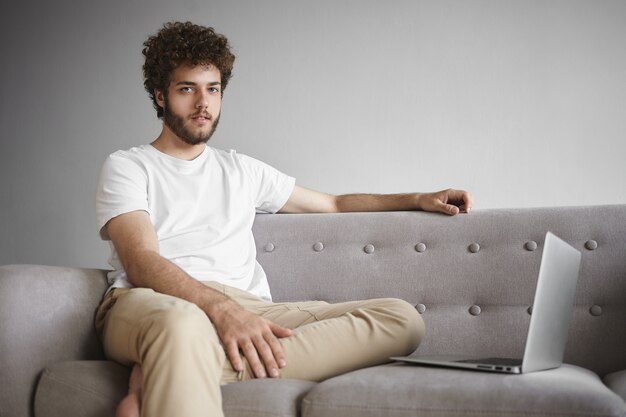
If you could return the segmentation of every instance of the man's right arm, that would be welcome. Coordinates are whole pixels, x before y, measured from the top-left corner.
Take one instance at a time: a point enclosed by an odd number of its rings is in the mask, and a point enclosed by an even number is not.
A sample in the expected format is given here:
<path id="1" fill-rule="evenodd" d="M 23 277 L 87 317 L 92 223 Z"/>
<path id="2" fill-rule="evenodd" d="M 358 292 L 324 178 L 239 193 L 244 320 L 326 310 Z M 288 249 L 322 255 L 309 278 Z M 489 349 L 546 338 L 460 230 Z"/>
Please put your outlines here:
<path id="1" fill-rule="evenodd" d="M 227 356 L 235 370 L 239 371 L 243 370 L 243 363 L 239 352 L 242 351 L 256 377 L 279 376 L 279 369 L 286 365 L 283 349 L 277 338 L 289 336 L 291 331 L 244 310 L 238 303 L 187 275 L 183 270 L 160 255 L 157 237 L 147 212 L 143 211 L 133 211 L 113 218 L 106 223 L 107 232 L 113 243 L 129 280 L 136 287 L 151 288 L 157 292 L 174 296 L 194 303 L 205 312 L 214 325 L 226 351 Z"/>

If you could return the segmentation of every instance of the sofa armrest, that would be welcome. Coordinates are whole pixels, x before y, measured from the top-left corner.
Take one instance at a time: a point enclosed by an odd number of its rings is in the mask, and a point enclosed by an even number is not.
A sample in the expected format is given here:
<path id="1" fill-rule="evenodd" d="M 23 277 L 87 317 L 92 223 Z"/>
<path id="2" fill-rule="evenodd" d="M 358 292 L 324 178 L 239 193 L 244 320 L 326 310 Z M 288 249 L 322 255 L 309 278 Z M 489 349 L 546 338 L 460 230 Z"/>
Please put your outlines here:
<path id="1" fill-rule="evenodd" d="M 93 326 L 94 313 L 107 286 L 104 271 L 99 270 L 27 265 L 0 266 L 0 387 L 0 415 L 5 416 L 27 417 L 33 415 L 32 400 L 36 382 L 42 369 L 47 365 L 60 361 L 84 359 L 100 359 L 104 357 Z"/>

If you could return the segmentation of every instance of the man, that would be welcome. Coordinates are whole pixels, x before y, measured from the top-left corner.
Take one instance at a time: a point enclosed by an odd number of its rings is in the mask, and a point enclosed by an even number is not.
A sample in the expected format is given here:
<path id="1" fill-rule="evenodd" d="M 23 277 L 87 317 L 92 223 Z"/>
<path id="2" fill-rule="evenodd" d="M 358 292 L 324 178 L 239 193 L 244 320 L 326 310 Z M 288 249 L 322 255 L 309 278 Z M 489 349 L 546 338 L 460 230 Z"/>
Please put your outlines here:
<path id="1" fill-rule="evenodd" d="M 231 76 L 234 59 L 226 38 L 207 28 L 187 23 L 169 23 L 144 43 L 144 84 L 163 123 L 162 132 L 152 143 L 112 154 L 103 165 L 97 192 L 97 214 L 101 237 L 112 242 L 110 287 L 97 313 L 96 326 L 108 358 L 133 367 L 128 395 L 118 407 L 118 416 L 222 416 L 220 385 L 250 378 L 278 377 L 321 380 L 352 370 L 386 362 L 389 356 L 409 354 L 418 346 L 423 334 L 423 322 L 412 306 L 402 300 L 386 299 L 350 302 L 332 305 L 322 302 L 272 303 L 266 276 L 257 261 L 251 228 L 257 211 L 291 213 L 406 210 L 439 211 L 450 215 L 471 211 L 471 196 L 465 191 L 449 190 L 429 194 L 357 195 L 333 196 L 297 186 L 294 179 L 257 160 L 241 154 L 216 150 L 206 145 L 218 124 L 223 93 Z"/>

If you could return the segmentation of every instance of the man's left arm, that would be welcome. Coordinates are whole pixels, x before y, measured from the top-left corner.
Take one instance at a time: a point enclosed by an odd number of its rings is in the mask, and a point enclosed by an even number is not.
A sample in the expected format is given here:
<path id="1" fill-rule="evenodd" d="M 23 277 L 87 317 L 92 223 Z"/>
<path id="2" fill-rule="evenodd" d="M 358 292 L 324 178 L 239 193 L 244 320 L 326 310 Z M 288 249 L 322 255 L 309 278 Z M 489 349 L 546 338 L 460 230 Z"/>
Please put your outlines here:
<path id="1" fill-rule="evenodd" d="M 469 213 L 472 207 L 472 197 L 470 193 L 462 190 L 448 189 L 431 193 L 385 194 L 381 195 L 375 194 L 350 194 L 337 196 L 319 192 L 302 187 L 296 185 L 286 204 L 278 211 L 282 213 L 327 213 L 350 212 L 389 211 L 406 211 L 419 210 L 444 213 L 450 215 L 455 215 L 461 212 Z"/>

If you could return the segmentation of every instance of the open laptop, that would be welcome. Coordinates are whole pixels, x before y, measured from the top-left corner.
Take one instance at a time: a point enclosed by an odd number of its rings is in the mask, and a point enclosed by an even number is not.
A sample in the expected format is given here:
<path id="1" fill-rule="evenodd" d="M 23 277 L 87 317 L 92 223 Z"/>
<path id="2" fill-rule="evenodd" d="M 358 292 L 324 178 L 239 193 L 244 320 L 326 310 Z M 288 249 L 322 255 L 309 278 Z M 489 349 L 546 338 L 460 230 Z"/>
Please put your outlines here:
<path id="1" fill-rule="evenodd" d="M 415 364 L 451 367 L 475 370 L 517 374 L 556 368 L 562 364 L 572 312 L 581 259 L 581 253 L 550 232 L 547 232 L 544 247 L 524 354 L 522 359 L 504 358 L 481 358 L 455 355 L 391 357 L 392 360 Z"/>

